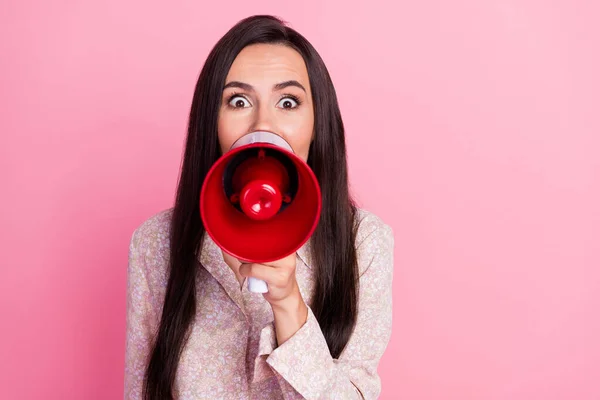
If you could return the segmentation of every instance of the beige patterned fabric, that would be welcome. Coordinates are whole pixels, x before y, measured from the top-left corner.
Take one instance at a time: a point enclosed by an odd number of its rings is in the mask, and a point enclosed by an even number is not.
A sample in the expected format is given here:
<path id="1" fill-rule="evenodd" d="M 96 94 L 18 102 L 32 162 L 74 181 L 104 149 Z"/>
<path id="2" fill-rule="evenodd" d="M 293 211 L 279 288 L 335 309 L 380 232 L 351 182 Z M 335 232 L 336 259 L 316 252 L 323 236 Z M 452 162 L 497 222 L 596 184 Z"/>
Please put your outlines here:
<path id="1" fill-rule="evenodd" d="M 296 275 L 302 296 L 308 307 L 308 321 L 291 337 L 277 348 L 271 307 L 261 294 L 249 292 L 245 280 L 241 287 L 234 273 L 223 260 L 221 251 L 207 234 L 200 254 L 197 278 L 197 312 L 190 336 L 180 360 L 175 383 L 175 397 L 181 399 L 376 399 L 381 391 L 381 382 L 377 372 L 377 365 L 390 339 L 392 323 L 393 231 L 373 214 L 359 208 L 360 225 L 356 241 L 359 261 L 360 283 L 358 323 L 346 347 L 338 359 L 332 358 L 319 325 L 310 307 L 314 281 L 309 242 L 297 251 Z M 135 230 L 130 243 L 127 289 L 127 320 L 125 386 L 125 399 L 141 399 L 143 377 L 154 334 L 158 326 L 168 278 L 169 232 L 172 208 L 152 216 Z"/>

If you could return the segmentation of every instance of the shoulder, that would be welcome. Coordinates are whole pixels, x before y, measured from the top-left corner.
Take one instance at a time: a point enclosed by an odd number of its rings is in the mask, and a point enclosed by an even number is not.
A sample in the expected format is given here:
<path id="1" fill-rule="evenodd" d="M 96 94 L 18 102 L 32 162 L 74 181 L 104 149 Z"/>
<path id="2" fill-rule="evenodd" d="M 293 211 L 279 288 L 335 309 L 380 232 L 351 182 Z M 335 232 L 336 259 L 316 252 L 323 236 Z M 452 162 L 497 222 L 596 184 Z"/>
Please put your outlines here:
<path id="1" fill-rule="evenodd" d="M 371 212 L 358 207 L 356 214 L 357 231 L 356 232 L 356 242 L 357 256 L 359 263 L 359 272 L 362 275 L 375 259 L 383 261 L 391 267 L 393 257 L 394 243 L 394 236 L 393 229 L 378 216 Z"/>
<path id="2" fill-rule="evenodd" d="M 356 241 L 357 247 L 360 247 L 363 243 L 368 242 L 370 238 L 374 235 L 380 238 L 391 240 L 393 240 L 393 231 L 390 225 L 386 223 L 378 216 L 371 212 L 361 208 L 357 208 L 356 217 L 357 228 Z"/>
<path id="3" fill-rule="evenodd" d="M 147 263 L 152 263 L 163 262 L 168 258 L 169 252 L 169 247 L 170 229 L 173 209 L 171 208 L 159 212 L 144 220 L 134 231 L 131 238 L 130 247 L 130 257 L 134 256 L 139 259 L 143 259 Z"/>
<path id="4" fill-rule="evenodd" d="M 169 209 L 163 210 L 153 215 L 142 222 L 134 231 L 132 236 L 133 242 L 141 245 L 155 243 L 169 237 L 170 228 L 173 209 Z"/>

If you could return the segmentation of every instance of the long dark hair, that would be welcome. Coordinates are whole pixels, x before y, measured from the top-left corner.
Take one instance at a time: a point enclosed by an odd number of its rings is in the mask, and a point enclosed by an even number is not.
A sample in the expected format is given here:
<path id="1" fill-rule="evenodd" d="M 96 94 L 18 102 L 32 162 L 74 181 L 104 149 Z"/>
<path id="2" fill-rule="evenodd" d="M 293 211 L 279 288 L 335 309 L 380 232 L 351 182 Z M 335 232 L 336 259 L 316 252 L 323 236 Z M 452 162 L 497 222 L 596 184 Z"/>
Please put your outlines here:
<path id="1" fill-rule="evenodd" d="M 171 224 L 170 243 L 169 277 L 161 319 L 144 380 L 144 399 L 171 399 L 179 360 L 188 337 L 196 312 L 196 277 L 198 265 L 197 253 L 202 247 L 202 239 L 205 230 L 199 214 L 199 195 L 206 174 L 221 154 L 217 131 L 217 122 L 223 88 L 229 69 L 239 52 L 248 45 L 260 43 L 281 44 L 293 48 L 303 56 L 308 72 L 314 105 L 314 140 L 310 148 L 307 162 L 314 172 L 322 188 L 322 211 L 317 228 L 310 240 L 315 284 L 310 306 L 319 323 L 333 358 L 338 358 L 346 345 L 356 323 L 358 292 L 358 266 L 355 246 L 356 226 L 355 221 L 356 207 L 349 193 L 344 129 L 334 87 L 323 61 L 311 44 L 301 35 L 276 17 L 259 15 L 247 18 L 239 22 L 221 38 L 209 54 L 196 85 L 189 118 L 188 132 Z"/>

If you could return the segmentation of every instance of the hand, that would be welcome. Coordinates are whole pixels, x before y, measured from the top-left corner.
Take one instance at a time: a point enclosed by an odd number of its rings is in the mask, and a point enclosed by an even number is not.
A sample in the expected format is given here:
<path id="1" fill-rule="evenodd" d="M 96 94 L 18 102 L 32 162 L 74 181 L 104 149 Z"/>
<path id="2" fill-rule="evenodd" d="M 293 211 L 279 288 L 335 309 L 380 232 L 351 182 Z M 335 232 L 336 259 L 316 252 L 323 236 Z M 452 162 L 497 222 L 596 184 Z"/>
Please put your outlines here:
<path id="1" fill-rule="evenodd" d="M 263 294 L 266 300 L 273 306 L 282 306 L 290 300 L 300 296 L 299 288 L 296 279 L 295 271 L 296 269 L 296 252 L 282 259 L 262 264 L 256 263 L 242 263 L 239 268 L 240 275 L 244 277 L 253 277 L 265 281 L 268 287 L 268 292 Z"/>
<path id="2" fill-rule="evenodd" d="M 267 283 L 269 291 L 263 294 L 266 300 L 274 306 L 283 306 L 286 299 L 296 296 L 301 297 L 295 275 L 296 263 L 296 252 L 282 259 L 267 263 L 262 264 L 256 263 L 243 263 L 227 253 L 223 252 L 223 256 L 224 260 L 234 272 L 241 282 L 240 277 L 252 277 L 263 280 Z"/>
<path id="3" fill-rule="evenodd" d="M 296 252 L 280 260 L 263 264 L 253 263 L 244 263 L 223 252 L 224 259 L 231 268 L 243 277 L 252 277 L 263 280 L 267 283 L 269 291 L 263 294 L 264 298 L 270 303 L 273 310 L 277 342 L 279 346 L 290 338 L 307 320 L 308 308 L 301 295 L 295 274 L 296 264 Z"/>

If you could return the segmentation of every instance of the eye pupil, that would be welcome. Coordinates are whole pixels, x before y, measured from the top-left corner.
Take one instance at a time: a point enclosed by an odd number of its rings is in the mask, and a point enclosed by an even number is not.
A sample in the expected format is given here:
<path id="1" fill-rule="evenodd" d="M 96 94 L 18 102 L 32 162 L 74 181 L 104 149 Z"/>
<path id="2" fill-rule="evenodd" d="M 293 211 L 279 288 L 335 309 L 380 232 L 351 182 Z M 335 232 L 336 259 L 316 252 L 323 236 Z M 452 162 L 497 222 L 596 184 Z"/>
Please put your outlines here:
<path id="1" fill-rule="evenodd" d="M 288 100 L 286 100 L 283 104 L 284 108 L 290 108 L 292 107 L 292 103 Z"/>
<path id="2" fill-rule="evenodd" d="M 238 107 L 243 108 L 244 106 L 244 101 L 242 100 L 237 100 L 235 104 L 237 108 Z"/>

